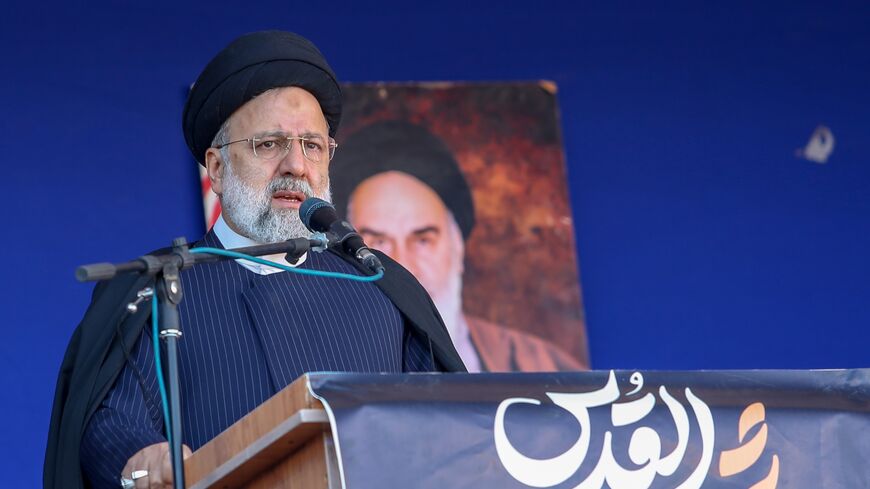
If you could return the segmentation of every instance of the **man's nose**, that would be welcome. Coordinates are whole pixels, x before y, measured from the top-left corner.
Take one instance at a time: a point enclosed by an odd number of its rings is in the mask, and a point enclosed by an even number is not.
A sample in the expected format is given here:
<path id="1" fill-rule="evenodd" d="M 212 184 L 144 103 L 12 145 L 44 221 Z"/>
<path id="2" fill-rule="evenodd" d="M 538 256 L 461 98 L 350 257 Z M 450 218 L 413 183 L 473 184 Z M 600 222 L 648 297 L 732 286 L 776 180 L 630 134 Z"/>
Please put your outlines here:
<path id="1" fill-rule="evenodd" d="M 282 175 L 292 175 L 297 177 L 301 177 L 305 175 L 306 167 L 306 159 L 303 153 L 301 141 L 295 140 L 289 140 L 289 147 L 286 153 L 279 163 L 279 170 Z"/>
<path id="2" fill-rule="evenodd" d="M 415 260 L 411 253 L 401 245 L 397 245 L 391 250 L 390 257 L 400 264 L 415 276 L 419 281 L 419 269 Z"/>
<path id="3" fill-rule="evenodd" d="M 393 246 L 389 253 L 391 258 L 392 258 L 406 268 L 409 268 L 409 264 L 406 264 L 405 256 L 406 256 L 400 246 Z"/>

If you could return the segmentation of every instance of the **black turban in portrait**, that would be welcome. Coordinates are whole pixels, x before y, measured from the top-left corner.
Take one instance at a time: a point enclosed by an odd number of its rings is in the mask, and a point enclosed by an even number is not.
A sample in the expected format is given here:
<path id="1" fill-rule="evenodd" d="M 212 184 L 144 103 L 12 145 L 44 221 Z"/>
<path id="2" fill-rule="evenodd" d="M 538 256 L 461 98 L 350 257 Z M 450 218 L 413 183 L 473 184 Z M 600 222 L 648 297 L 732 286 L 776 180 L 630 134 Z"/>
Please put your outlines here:
<path id="1" fill-rule="evenodd" d="M 346 215 L 350 196 L 359 184 L 368 178 L 384 172 L 397 171 L 413 176 L 431 188 L 451 212 L 466 241 L 475 225 L 474 205 L 470 188 L 453 155 L 444 142 L 422 126 L 402 121 L 382 121 L 364 127 L 341 143 L 330 165 L 330 180 L 334 205 L 340 214 Z M 401 206 L 401 202 L 396 202 L 396 206 Z"/>
<path id="2" fill-rule="evenodd" d="M 330 136 L 335 136 L 341 116 L 341 91 L 334 73 L 316 46 L 305 38 L 293 33 L 280 31 L 263 31 L 243 35 L 232 42 L 215 56 L 204 69 L 192 87 L 184 108 L 182 124 L 186 142 L 198 163 L 203 164 L 205 152 L 210 146 L 221 125 L 239 108 L 254 97 L 273 88 L 292 86 L 303 88 L 315 96 L 319 103 L 328 124 Z"/>

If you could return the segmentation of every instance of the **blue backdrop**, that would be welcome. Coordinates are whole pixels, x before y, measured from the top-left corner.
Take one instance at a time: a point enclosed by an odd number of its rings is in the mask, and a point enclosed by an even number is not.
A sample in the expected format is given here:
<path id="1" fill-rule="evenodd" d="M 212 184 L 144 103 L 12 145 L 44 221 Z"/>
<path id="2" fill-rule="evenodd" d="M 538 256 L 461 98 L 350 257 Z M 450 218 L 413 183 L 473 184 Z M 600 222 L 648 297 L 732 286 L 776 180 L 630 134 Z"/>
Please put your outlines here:
<path id="1" fill-rule="evenodd" d="M 239 33 L 268 28 L 292 29 L 314 40 L 344 81 L 405 80 L 554 80 L 558 87 L 593 367 L 603 369 L 829 368 L 867 366 L 870 224 L 870 8 L 865 2 L 765 3 L 582 3 L 570 6 L 543 1 L 502 6 L 464 2 L 362 4 L 364 3 L 215 2 L 4 4 L 0 28 L 2 133 L 0 151 L 7 172 L 0 195 L 4 218 L 2 292 L 5 338 L 0 344 L 4 444 L 0 448 L 7 487 L 36 487 L 39 481 L 52 392 L 63 349 L 88 302 L 91 286 L 75 283 L 72 270 L 80 263 L 126 259 L 167 244 L 176 236 L 198 237 L 203 231 L 196 171 L 179 131 L 182 93 L 208 59 Z M 795 157 L 820 123 L 832 129 L 837 144 L 826 165 Z"/>

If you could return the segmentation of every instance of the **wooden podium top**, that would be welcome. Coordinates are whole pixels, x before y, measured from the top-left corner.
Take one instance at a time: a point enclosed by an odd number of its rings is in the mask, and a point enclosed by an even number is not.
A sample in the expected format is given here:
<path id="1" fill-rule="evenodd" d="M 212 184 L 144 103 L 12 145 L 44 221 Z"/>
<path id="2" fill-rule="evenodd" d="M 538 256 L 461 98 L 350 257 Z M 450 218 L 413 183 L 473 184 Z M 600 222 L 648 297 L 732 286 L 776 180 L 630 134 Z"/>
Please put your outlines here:
<path id="1" fill-rule="evenodd" d="M 240 485 L 301 447 L 311 438 L 329 428 L 329 420 L 321 402 L 313 397 L 307 388 L 308 374 L 302 376 L 200 448 L 185 460 L 185 475 L 187 488 L 224 487 L 234 487 Z"/>

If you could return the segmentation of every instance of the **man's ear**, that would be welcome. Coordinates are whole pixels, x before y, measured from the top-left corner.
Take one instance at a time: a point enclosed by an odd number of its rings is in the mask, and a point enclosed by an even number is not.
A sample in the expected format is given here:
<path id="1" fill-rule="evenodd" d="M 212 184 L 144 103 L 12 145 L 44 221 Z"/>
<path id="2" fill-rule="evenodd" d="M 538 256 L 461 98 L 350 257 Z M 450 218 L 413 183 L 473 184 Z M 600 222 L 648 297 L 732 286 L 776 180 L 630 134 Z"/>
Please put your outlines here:
<path id="1" fill-rule="evenodd" d="M 205 156 L 205 166 L 211 185 L 212 190 L 220 197 L 222 194 L 222 179 L 225 168 L 224 169 L 225 164 L 219 150 L 215 148 L 207 148 Z"/>

